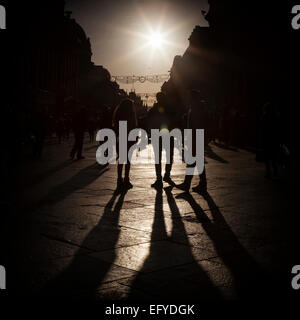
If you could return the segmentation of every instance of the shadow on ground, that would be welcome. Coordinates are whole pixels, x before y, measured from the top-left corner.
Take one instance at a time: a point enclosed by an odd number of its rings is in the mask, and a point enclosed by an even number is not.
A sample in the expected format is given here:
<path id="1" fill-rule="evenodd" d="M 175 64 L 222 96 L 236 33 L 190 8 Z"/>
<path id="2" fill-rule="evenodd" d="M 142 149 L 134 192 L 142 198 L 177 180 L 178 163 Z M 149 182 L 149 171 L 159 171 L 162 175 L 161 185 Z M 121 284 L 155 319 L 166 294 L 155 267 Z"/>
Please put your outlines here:
<path id="1" fill-rule="evenodd" d="M 51 189 L 46 197 L 41 200 L 38 204 L 39 207 L 45 205 L 52 205 L 63 200 L 69 195 L 87 186 L 97 179 L 102 175 L 108 170 L 109 170 L 108 165 L 100 165 L 97 163 L 95 163 L 81 170 L 75 175 L 68 180 L 57 186 Z"/>
<path id="2" fill-rule="evenodd" d="M 118 228 L 120 212 L 123 204 L 126 193 L 126 191 L 120 193 L 115 192 L 106 205 L 102 216 L 97 225 L 88 233 L 77 252 L 76 252 L 70 265 L 54 279 L 48 282 L 43 288 L 40 293 L 43 295 L 52 296 L 61 296 L 74 298 L 95 299 L 97 289 L 107 274 L 111 267 L 112 263 L 105 262 L 87 255 L 87 249 L 93 248 L 96 250 L 97 245 L 101 248 L 103 242 L 109 241 L 111 248 L 114 248 L 119 238 L 120 232 L 120 228 Z M 103 226 L 108 225 L 111 231 L 109 235 L 103 231 Z M 111 255 L 110 258 L 113 262 L 115 258 L 114 250 L 110 250 Z"/>

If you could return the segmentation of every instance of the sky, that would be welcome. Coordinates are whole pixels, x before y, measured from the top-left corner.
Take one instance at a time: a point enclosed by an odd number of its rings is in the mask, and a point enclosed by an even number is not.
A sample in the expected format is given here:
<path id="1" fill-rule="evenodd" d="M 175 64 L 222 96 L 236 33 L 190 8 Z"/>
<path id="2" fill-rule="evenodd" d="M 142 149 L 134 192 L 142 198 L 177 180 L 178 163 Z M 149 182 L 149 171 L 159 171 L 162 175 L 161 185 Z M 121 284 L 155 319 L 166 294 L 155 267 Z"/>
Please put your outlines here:
<path id="1" fill-rule="evenodd" d="M 92 60 L 96 65 L 101 65 L 108 69 L 111 75 L 140 75 L 167 74 L 171 67 L 175 55 L 182 55 L 188 46 L 188 39 L 195 25 L 208 26 L 207 22 L 202 15 L 201 10 L 208 11 L 207 0 L 200 0 L 196 1 L 188 0 L 95 0 L 67 0 L 65 9 L 72 11 L 72 16 L 83 28 L 90 39 L 93 53 Z M 120 87 L 128 91 L 133 89 L 138 93 L 156 93 L 163 83 L 153 84 L 146 82 L 127 85 L 120 83 Z"/>

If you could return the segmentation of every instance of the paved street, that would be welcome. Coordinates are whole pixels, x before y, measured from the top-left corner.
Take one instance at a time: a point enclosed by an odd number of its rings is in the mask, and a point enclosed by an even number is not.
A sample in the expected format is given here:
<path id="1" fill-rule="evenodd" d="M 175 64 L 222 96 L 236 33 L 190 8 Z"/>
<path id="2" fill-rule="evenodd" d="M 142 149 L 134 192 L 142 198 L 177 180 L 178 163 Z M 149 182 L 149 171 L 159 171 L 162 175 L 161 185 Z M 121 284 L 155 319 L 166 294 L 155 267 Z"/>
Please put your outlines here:
<path id="1" fill-rule="evenodd" d="M 115 194 L 116 182 L 116 165 L 102 167 L 95 162 L 96 144 L 84 144 L 86 159 L 70 161 L 68 156 L 72 140 L 66 142 L 47 145 L 41 162 L 26 161 L 21 187 L 23 191 L 22 215 L 26 225 L 20 245 L 23 257 L 20 263 L 26 271 L 27 286 L 34 292 L 81 297 L 91 297 L 95 299 L 146 299 L 163 298 L 228 299 L 250 295 L 253 291 L 264 296 L 269 284 L 281 270 L 287 245 L 286 214 L 288 210 L 284 179 L 264 180 L 264 165 L 255 161 L 255 154 L 243 150 L 231 150 L 212 144 L 206 152 L 206 163 L 208 182 L 208 195 L 202 196 L 192 192 L 188 194 L 165 184 L 163 191 L 157 191 L 149 186 L 155 181 L 155 173 L 153 164 L 132 165 L 131 178 L 134 187 L 125 194 Z M 183 182 L 185 165 L 175 163 L 171 177 L 177 183 Z M 193 184 L 198 183 L 198 177 L 194 177 Z"/>

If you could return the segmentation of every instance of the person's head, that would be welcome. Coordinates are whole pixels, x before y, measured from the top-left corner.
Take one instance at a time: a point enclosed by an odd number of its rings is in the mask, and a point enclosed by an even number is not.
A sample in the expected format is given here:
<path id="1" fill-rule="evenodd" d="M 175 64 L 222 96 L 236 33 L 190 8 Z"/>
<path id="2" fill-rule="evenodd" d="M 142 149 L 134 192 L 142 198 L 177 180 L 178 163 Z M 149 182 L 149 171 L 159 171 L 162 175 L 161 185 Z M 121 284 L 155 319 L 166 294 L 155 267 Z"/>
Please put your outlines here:
<path id="1" fill-rule="evenodd" d="M 266 102 L 263 106 L 263 112 L 264 114 L 268 114 L 272 113 L 273 109 L 271 102 L 267 101 L 269 102 Z"/>
<path id="2" fill-rule="evenodd" d="M 79 107 L 79 115 L 81 116 L 85 116 L 86 114 L 86 107 L 82 105 L 82 106 Z"/>
<path id="3" fill-rule="evenodd" d="M 158 104 L 160 105 L 164 105 L 166 102 L 166 97 L 164 93 L 162 92 L 158 92 L 156 95 L 156 99 Z"/>
<path id="4" fill-rule="evenodd" d="M 190 92 L 190 105 L 192 109 L 197 108 L 197 109 L 201 107 L 199 106 L 204 102 L 204 98 L 200 92 L 199 90 L 193 89 Z"/>
<path id="5" fill-rule="evenodd" d="M 125 98 L 127 99 L 122 100 L 118 108 L 120 113 L 121 114 L 125 115 L 129 115 L 130 117 L 134 111 L 133 101 L 131 99 Z"/>
<path id="6" fill-rule="evenodd" d="M 116 121 L 123 120 L 127 120 L 134 119 L 136 122 L 136 118 L 135 111 L 133 102 L 131 99 L 125 98 L 127 99 L 122 100 L 120 104 L 117 107 L 114 112 L 113 118 L 113 122 L 115 125 Z"/>
<path id="7" fill-rule="evenodd" d="M 129 99 L 133 100 L 134 101 L 136 97 L 136 96 L 135 92 L 130 92 L 129 95 Z"/>

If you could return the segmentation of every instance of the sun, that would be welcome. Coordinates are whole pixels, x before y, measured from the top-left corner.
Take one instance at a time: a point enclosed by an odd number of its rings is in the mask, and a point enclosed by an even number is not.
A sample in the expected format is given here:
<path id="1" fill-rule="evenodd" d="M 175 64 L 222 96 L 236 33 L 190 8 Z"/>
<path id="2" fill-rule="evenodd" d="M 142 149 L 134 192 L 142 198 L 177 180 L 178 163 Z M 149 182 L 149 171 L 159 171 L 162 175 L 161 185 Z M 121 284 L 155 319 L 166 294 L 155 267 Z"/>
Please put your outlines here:
<path id="1" fill-rule="evenodd" d="M 163 35 L 159 32 L 151 32 L 148 37 L 149 44 L 154 48 L 159 48 L 163 45 L 164 41 L 164 39 Z"/>

